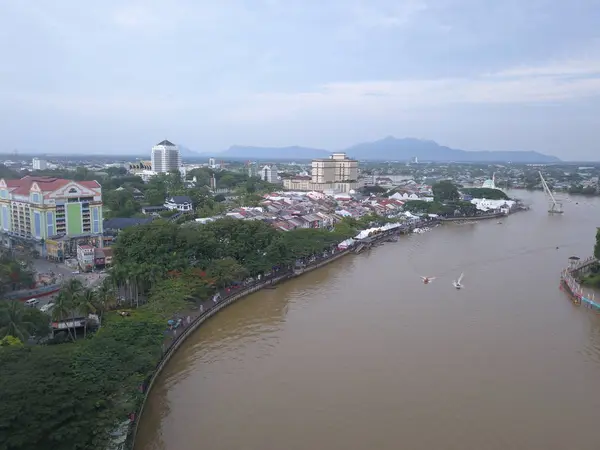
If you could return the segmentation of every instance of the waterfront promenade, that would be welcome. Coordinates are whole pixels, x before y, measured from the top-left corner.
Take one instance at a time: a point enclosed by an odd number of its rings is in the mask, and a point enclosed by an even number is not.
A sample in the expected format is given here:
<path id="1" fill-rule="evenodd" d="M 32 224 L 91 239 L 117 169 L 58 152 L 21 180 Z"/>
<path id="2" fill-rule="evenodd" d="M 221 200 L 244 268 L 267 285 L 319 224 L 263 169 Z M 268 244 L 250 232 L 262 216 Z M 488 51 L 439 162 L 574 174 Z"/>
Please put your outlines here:
<path id="1" fill-rule="evenodd" d="M 586 258 L 588 259 L 578 261 L 565 270 L 561 274 L 561 289 L 568 294 L 574 304 L 580 305 L 582 304 L 590 308 L 600 311 L 600 304 L 595 298 L 595 293 L 590 291 L 586 292 L 577 279 L 579 275 L 586 272 L 593 265 L 598 264 L 598 260 L 593 257 Z"/>
<path id="2" fill-rule="evenodd" d="M 144 399 L 139 410 L 130 414 L 130 422 L 125 427 L 124 433 L 119 432 L 115 433 L 127 438 L 115 444 L 115 449 L 133 449 L 138 426 L 142 416 L 147 397 L 157 377 L 181 344 L 208 319 L 229 305 L 246 296 L 262 289 L 267 289 L 289 279 L 297 277 L 326 265 L 350 253 L 356 245 L 360 245 L 360 240 L 356 240 L 353 246 L 344 249 L 336 248 L 325 253 L 313 256 L 308 262 L 297 263 L 294 267 L 274 268 L 270 274 L 256 279 L 249 283 L 228 287 L 211 298 L 202 300 L 194 311 L 187 311 L 175 316 L 175 322 L 180 320 L 181 324 L 178 328 L 167 330 L 163 347 L 163 354 L 155 369 L 142 384 L 140 388 L 144 395 Z M 377 235 L 369 237 L 369 243 L 382 242 L 394 235 L 400 234 L 407 231 L 405 226 L 399 224 L 395 226 L 383 226 Z"/>

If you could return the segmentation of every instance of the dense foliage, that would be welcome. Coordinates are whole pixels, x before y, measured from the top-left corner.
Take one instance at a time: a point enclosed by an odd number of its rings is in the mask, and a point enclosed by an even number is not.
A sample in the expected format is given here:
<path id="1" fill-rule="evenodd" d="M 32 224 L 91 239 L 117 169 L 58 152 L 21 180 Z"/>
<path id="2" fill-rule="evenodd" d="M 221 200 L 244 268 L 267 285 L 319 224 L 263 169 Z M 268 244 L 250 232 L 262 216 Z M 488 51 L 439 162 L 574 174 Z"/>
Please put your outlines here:
<path id="1" fill-rule="evenodd" d="M 101 448 L 108 437 L 107 431 L 113 428 L 117 422 L 126 418 L 139 402 L 138 386 L 160 357 L 163 325 L 157 318 L 151 316 L 137 319 L 116 317 L 98 332 L 93 338 L 82 341 L 76 345 L 69 344 L 31 347 L 9 346 L 0 348 L 0 399 L 0 448 L 14 450 L 63 450 Z"/>
<path id="2" fill-rule="evenodd" d="M 33 172 L 34 175 L 60 177 L 78 181 L 95 180 L 101 183 L 103 188 L 104 218 L 142 216 L 140 207 L 162 205 L 167 197 L 185 195 L 191 197 L 194 207 L 194 217 L 207 217 L 222 213 L 225 209 L 223 194 L 214 195 L 209 188 L 211 177 L 215 177 L 217 189 L 224 189 L 232 193 L 237 204 L 245 206 L 253 206 L 262 199 L 258 194 L 273 190 L 273 186 L 257 177 L 251 177 L 245 172 L 222 171 L 205 168 L 192 169 L 183 180 L 179 171 L 154 176 L 146 183 L 138 176 L 128 174 L 124 168 L 109 167 L 103 172 L 94 172 L 79 166 L 75 171 L 61 170 L 46 170 Z M 18 178 L 16 172 L 6 178 Z"/>
<path id="3" fill-rule="evenodd" d="M 312 228 L 280 233 L 264 222 L 224 219 L 202 225 L 182 226 L 159 220 L 148 225 L 129 228 L 120 233 L 115 248 L 115 265 L 109 281 L 93 292 L 73 279 L 66 283 L 52 311 L 55 320 L 70 319 L 75 310 L 85 313 L 95 312 L 102 318 L 98 332 L 78 337 L 72 332 L 58 345 L 23 346 L 22 341 L 30 332 L 24 322 L 36 322 L 23 310 L 19 310 L 18 325 L 0 339 L 0 450 L 61 450 L 103 448 L 110 437 L 109 433 L 131 413 L 138 411 L 143 395 L 139 388 L 160 359 L 168 319 L 189 310 L 191 300 L 208 298 L 215 290 L 228 286 L 249 276 L 270 271 L 274 266 L 291 265 L 297 260 L 323 251 L 357 233 L 358 229 L 382 220 L 374 216 L 357 219 L 344 219 L 332 231 Z M 117 305 L 117 296 L 121 297 L 119 308 L 130 307 L 126 316 L 111 312 Z M 43 314 L 31 308 L 29 314 Z M 42 329 L 44 322 L 38 321 L 36 326 Z M 10 304 L 23 308 L 19 301 Z"/>
<path id="4" fill-rule="evenodd" d="M 134 277 L 146 286 L 151 286 L 172 271 L 183 271 L 194 268 L 205 270 L 209 276 L 215 279 L 230 279 L 235 277 L 238 281 L 245 276 L 268 272 L 275 266 L 292 264 L 295 260 L 324 250 L 355 234 L 358 227 L 349 226 L 332 231 L 320 229 L 301 229 L 283 233 L 279 232 L 263 221 L 242 221 L 230 218 L 225 218 L 205 224 L 192 224 L 188 226 L 180 226 L 162 221 L 156 221 L 146 225 L 129 228 L 123 231 L 116 242 L 114 255 L 117 268 L 114 273 L 119 278 L 130 279 Z"/>
<path id="5" fill-rule="evenodd" d="M 7 292 L 31 287 L 34 282 L 33 272 L 28 262 L 23 259 L 18 260 L 15 256 L 8 251 L 0 251 L 0 295 L 1 295 Z"/>
<path id="6" fill-rule="evenodd" d="M 484 198 L 490 200 L 509 200 L 509 197 L 503 191 L 498 189 L 484 188 L 462 188 L 461 190 L 463 194 L 472 196 L 474 198 Z"/>
<path id="7" fill-rule="evenodd" d="M 432 190 L 434 197 L 435 201 L 440 202 L 456 201 L 460 198 L 460 194 L 456 185 L 450 181 L 445 180 L 436 183 L 432 185 Z"/>

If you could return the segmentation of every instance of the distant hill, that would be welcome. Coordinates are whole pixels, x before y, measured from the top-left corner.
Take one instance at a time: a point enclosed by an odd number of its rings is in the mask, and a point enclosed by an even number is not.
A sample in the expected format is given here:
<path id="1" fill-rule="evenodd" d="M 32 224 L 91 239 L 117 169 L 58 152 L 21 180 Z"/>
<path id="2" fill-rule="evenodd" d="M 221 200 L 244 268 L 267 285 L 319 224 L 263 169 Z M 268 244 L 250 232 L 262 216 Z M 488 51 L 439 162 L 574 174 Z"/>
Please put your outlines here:
<path id="1" fill-rule="evenodd" d="M 182 157 L 201 157 L 203 156 L 199 153 L 194 151 L 184 146 L 178 145 L 179 150 Z"/>
<path id="2" fill-rule="evenodd" d="M 351 157 L 359 159 L 386 160 L 398 160 L 402 161 L 417 157 L 420 161 L 461 162 L 492 162 L 543 163 L 560 162 L 559 158 L 531 151 L 466 151 L 439 145 L 434 141 L 410 138 L 398 139 L 390 136 L 378 141 L 355 145 L 345 150 Z"/>
<path id="3" fill-rule="evenodd" d="M 442 146 L 433 141 L 410 138 L 399 139 L 390 136 L 378 141 L 358 144 L 344 150 L 350 157 L 363 160 L 374 160 L 407 161 L 416 156 L 420 161 L 453 162 L 503 162 L 526 163 L 545 163 L 560 162 L 559 158 L 531 151 L 468 151 Z M 327 157 L 331 152 L 326 150 L 294 146 L 290 147 L 263 147 L 241 146 L 235 145 L 219 155 L 224 158 L 257 159 L 269 160 L 280 159 L 310 159 Z"/>

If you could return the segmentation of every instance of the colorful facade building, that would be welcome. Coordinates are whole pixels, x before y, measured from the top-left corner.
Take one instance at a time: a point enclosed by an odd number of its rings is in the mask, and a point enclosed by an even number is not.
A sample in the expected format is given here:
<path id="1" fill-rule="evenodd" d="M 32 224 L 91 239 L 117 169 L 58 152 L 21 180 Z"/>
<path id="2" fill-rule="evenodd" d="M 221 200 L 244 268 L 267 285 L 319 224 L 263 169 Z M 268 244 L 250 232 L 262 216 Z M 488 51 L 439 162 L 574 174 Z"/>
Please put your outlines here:
<path id="1" fill-rule="evenodd" d="M 96 181 L 77 181 L 41 176 L 27 176 L 17 180 L 0 179 L 0 232 L 11 237 L 40 242 L 59 237 L 72 238 L 99 235 L 103 232 L 102 201 L 101 185 Z"/>

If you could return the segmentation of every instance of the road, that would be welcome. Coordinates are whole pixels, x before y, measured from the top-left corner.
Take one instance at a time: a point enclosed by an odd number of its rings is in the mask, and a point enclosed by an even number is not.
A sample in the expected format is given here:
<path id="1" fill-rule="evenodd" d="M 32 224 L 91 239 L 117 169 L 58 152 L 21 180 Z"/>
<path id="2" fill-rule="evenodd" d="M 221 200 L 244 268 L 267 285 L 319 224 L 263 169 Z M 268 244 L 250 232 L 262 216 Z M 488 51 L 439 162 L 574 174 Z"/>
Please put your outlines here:
<path id="1" fill-rule="evenodd" d="M 86 288 L 91 288 L 98 285 L 108 275 L 105 273 L 78 273 L 73 269 L 62 263 L 56 263 L 42 259 L 34 259 L 32 263 L 34 270 L 39 274 L 53 274 L 57 276 L 57 280 L 61 280 L 65 281 L 74 278 L 79 279 Z M 39 303 L 36 307 L 40 308 L 54 299 L 58 293 L 55 294 L 39 297 Z"/>

